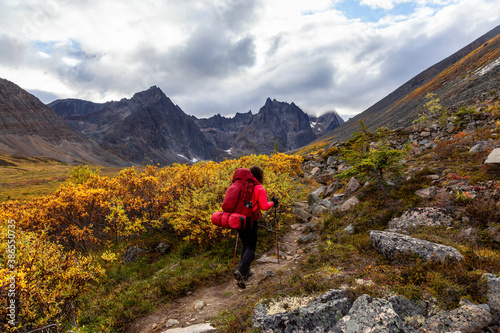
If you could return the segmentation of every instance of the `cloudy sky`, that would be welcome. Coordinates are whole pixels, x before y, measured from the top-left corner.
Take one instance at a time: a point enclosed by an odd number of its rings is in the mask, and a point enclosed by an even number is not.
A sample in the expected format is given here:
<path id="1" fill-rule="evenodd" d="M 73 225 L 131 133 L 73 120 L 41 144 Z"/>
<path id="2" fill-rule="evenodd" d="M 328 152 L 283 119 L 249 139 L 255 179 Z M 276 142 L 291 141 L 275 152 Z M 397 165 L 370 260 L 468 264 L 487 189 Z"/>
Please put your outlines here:
<path id="1" fill-rule="evenodd" d="M 0 77 L 12 81 L 47 103 L 59 98 L 77 98 L 98 102 L 129 98 L 135 93 L 156 85 L 188 114 L 204 117 L 218 113 L 229 116 L 250 110 L 256 114 L 267 97 L 296 104 L 309 114 L 320 114 L 334 109 L 346 119 L 366 109 L 415 75 L 448 56 L 500 24 L 500 0 L 175 0 L 0 0 Z"/>

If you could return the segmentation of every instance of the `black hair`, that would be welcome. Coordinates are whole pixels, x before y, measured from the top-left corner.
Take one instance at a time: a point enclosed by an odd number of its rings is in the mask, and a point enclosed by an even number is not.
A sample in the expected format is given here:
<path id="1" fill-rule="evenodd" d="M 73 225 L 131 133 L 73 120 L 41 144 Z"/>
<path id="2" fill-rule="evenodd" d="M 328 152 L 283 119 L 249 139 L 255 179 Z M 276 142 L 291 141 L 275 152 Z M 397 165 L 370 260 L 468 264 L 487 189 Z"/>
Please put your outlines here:
<path id="1" fill-rule="evenodd" d="M 264 172 L 261 167 L 257 166 L 252 166 L 250 169 L 250 170 L 252 174 L 257 180 L 258 182 L 262 184 L 264 180 Z"/>

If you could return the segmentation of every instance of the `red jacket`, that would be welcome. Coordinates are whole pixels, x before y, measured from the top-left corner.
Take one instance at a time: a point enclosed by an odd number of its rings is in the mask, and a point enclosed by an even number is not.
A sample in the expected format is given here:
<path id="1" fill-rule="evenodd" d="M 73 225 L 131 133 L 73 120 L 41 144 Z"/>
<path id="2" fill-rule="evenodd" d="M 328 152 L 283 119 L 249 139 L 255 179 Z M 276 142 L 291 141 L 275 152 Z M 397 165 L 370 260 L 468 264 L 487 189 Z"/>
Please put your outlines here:
<path id="1" fill-rule="evenodd" d="M 263 186 L 259 184 L 255 185 L 254 190 L 252 197 L 252 203 L 253 211 L 252 218 L 257 221 L 260 217 L 260 210 L 267 210 L 274 206 L 274 203 L 271 201 L 267 202 L 267 193 Z"/>

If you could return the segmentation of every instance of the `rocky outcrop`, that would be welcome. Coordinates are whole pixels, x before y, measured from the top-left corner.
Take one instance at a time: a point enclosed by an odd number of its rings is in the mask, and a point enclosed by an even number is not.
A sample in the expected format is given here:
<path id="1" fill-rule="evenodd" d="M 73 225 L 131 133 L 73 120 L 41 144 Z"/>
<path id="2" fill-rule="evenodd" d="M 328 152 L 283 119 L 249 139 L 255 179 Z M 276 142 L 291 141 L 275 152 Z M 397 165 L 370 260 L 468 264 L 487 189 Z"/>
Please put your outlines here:
<path id="1" fill-rule="evenodd" d="M 355 193 L 360 187 L 360 185 L 358 181 L 355 177 L 351 177 L 348 183 L 346 184 L 344 192 L 344 196 L 348 197 Z"/>
<path id="2" fill-rule="evenodd" d="M 488 172 L 494 174 L 500 174 L 500 148 L 497 148 L 492 151 L 488 156 L 485 162 L 484 163 Z"/>
<path id="3" fill-rule="evenodd" d="M 421 227 L 425 226 L 427 227 L 450 226 L 453 219 L 442 210 L 434 207 L 425 207 L 423 208 L 414 208 L 407 211 L 400 217 L 394 218 L 389 222 L 388 227 L 389 229 L 394 231 L 399 230 L 407 230 L 411 228 Z"/>
<path id="4" fill-rule="evenodd" d="M 392 232 L 378 231 L 370 231 L 369 233 L 370 239 L 375 249 L 385 257 L 391 260 L 396 260 L 399 255 L 403 255 L 411 253 L 416 255 L 425 260 L 433 260 L 444 261 L 448 259 L 457 260 L 462 260 L 464 259 L 458 250 L 452 247 L 434 243 L 427 241 L 414 238 L 405 235 Z"/>
<path id="5" fill-rule="evenodd" d="M 461 307 L 448 311 L 441 311 L 437 313 L 432 303 L 410 300 L 401 296 L 392 296 L 388 299 L 374 298 L 366 294 L 357 298 L 352 305 L 347 298 L 344 290 L 339 290 L 331 290 L 315 299 L 307 305 L 294 310 L 273 314 L 268 314 L 268 306 L 261 303 L 254 309 L 254 326 L 260 328 L 264 332 L 325 332 L 348 333 L 368 332 L 373 333 L 379 332 L 440 333 L 450 332 L 471 333 L 480 332 L 495 321 L 487 304 L 476 305 L 464 300 L 460 301 Z M 288 303 L 291 301 L 286 299 L 282 301 Z"/>
<path id="6" fill-rule="evenodd" d="M 487 303 L 490 308 L 494 320 L 500 321 L 500 277 L 496 275 L 487 273 L 482 276 L 486 280 L 488 287 L 487 295 L 488 301 Z"/>
<path id="7" fill-rule="evenodd" d="M 357 196 L 353 196 L 347 200 L 341 205 L 341 209 L 342 211 L 346 211 L 359 204 L 360 201 L 359 200 Z"/>
<path id="8" fill-rule="evenodd" d="M 359 332 L 382 333 L 405 333 L 416 332 L 411 328 L 407 327 L 402 319 L 395 311 L 391 303 L 387 300 L 374 298 L 368 295 L 361 295 L 353 304 L 348 314 L 339 321 L 332 330 L 335 333 L 352 333 Z"/>
<path id="9" fill-rule="evenodd" d="M 480 305 L 466 304 L 454 310 L 440 313 L 427 319 L 422 326 L 419 331 L 423 333 L 442 333 L 451 332 L 472 333 L 481 332 L 481 329 L 488 326 L 492 321 L 492 317 L 490 313 L 488 305 Z"/>
<path id="10" fill-rule="evenodd" d="M 406 321 L 409 321 L 414 318 L 426 318 L 429 313 L 429 305 L 421 300 L 410 300 L 404 297 L 395 295 L 389 298 L 387 302 L 391 303 L 394 310 L 400 317 Z"/>
<path id="11" fill-rule="evenodd" d="M 331 330 L 339 320 L 349 312 L 351 305 L 346 295 L 344 290 L 330 290 L 329 292 L 317 298 L 308 305 L 296 310 L 288 312 L 268 315 L 268 311 L 265 305 L 261 303 L 255 308 L 254 326 L 258 327 L 264 332 L 323 332 Z"/>

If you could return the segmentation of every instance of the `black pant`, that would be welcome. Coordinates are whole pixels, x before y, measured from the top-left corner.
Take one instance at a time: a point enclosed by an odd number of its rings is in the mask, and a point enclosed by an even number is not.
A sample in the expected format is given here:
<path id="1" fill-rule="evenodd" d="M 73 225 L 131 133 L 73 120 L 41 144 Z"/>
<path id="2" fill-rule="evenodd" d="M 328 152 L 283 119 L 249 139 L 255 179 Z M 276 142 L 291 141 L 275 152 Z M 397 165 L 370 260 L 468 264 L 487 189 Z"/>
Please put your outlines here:
<path id="1" fill-rule="evenodd" d="M 258 224 L 256 220 L 252 223 L 247 223 L 246 228 L 238 230 L 239 236 L 242 242 L 241 261 L 238 270 L 243 276 L 249 271 L 251 262 L 254 261 L 257 242 L 257 230 Z"/>

